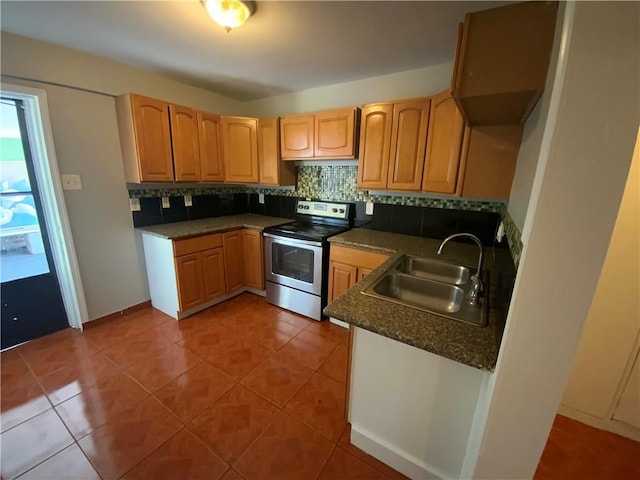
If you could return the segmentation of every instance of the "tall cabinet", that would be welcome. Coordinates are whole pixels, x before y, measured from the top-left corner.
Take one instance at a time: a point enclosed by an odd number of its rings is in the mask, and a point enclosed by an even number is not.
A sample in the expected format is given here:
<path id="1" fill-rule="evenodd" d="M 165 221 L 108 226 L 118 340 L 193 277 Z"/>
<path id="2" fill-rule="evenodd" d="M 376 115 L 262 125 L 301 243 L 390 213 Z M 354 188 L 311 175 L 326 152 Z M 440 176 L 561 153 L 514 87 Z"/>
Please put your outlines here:
<path id="1" fill-rule="evenodd" d="M 226 182 L 235 183 L 257 183 L 259 179 L 258 148 L 257 131 L 258 120 L 254 118 L 242 117 L 227 117 L 223 116 L 221 121 L 222 129 L 222 139 L 225 163 L 224 177 Z"/>

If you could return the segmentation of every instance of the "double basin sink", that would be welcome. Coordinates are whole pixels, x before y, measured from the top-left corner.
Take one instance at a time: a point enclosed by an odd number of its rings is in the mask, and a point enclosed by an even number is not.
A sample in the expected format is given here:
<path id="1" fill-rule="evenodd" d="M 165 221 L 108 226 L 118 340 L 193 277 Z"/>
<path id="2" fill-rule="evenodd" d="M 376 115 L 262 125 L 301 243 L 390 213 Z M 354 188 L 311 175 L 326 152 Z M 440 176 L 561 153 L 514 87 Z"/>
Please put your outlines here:
<path id="1" fill-rule="evenodd" d="M 482 295 L 475 304 L 471 303 L 469 293 L 472 283 L 471 276 L 476 269 L 427 258 L 404 255 L 384 273 L 370 286 L 362 292 L 363 294 L 427 312 L 434 313 L 455 320 L 482 327 L 487 325 L 488 298 L 486 286 Z M 487 273 L 483 270 L 481 277 L 483 285 L 488 286 Z"/>

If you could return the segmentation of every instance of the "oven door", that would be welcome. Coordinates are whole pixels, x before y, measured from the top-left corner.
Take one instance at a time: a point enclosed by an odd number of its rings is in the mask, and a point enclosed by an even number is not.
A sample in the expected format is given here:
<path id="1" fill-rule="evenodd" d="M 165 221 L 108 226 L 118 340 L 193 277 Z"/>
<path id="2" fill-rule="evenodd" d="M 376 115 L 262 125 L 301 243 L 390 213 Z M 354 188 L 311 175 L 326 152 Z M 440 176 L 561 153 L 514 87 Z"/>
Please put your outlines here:
<path id="1" fill-rule="evenodd" d="M 322 283 L 322 260 L 323 250 L 322 243 L 283 237 L 266 233 L 265 238 L 265 280 L 317 295 L 321 295 Z"/>

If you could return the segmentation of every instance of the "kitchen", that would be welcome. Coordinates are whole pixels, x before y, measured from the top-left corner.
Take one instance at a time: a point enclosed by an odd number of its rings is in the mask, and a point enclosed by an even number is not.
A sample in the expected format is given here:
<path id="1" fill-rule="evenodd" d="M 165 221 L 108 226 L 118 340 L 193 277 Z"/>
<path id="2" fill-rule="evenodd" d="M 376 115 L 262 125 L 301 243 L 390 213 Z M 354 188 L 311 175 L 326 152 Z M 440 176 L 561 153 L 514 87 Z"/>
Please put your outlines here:
<path id="1" fill-rule="evenodd" d="M 50 108 L 56 137 L 56 150 L 61 163 L 61 171 L 81 173 L 85 182 L 95 179 L 93 185 L 82 192 L 71 192 L 66 199 L 81 267 L 83 282 L 90 308 L 90 318 L 98 318 L 139 303 L 149 298 L 145 290 L 144 268 L 132 269 L 130 265 L 139 265 L 143 258 L 132 235 L 122 233 L 131 230 L 131 218 L 120 163 L 112 159 L 120 157 L 114 111 L 109 99 L 87 93 L 70 92 L 54 85 L 40 83 L 40 87 L 45 86 L 48 92 Z M 139 91 L 153 97 L 173 100 L 178 103 L 197 105 L 206 110 L 232 114 L 236 113 L 229 101 L 207 93 L 201 97 L 201 92 L 194 92 L 189 86 L 177 89 L 158 78 L 145 77 L 146 73 L 120 66 L 127 81 L 113 74 L 117 69 L 110 64 L 112 81 L 121 83 L 114 85 L 99 84 L 107 81 L 99 74 L 92 78 L 87 71 L 103 72 L 107 66 L 98 59 L 19 37 L 3 34 L 3 74 L 60 84 L 77 85 L 79 79 L 84 79 L 84 88 L 100 91 L 111 91 L 116 94 L 128 91 Z M 525 311 L 519 310 L 518 323 L 510 326 L 504 345 L 514 345 L 501 353 L 501 362 L 505 368 L 496 370 L 496 376 L 506 375 L 513 369 L 518 370 L 517 366 L 538 365 L 540 369 L 539 376 L 543 376 L 539 351 L 535 362 L 530 362 L 525 353 L 540 335 L 545 336 L 539 318 L 533 321 L 539 330 L 528 331 L 526 337 L 521 340 L 527 348 L 518 348 L 518 328 L 526 328 L 528 312 L 536 312 L 535 305 L 529 304 Z M 585 270 L 589 261 L 594 261 L 593 272 L 598 271 L 596 252 L 604 252 L 608 232 L 599 231 L 604 227 L 599 220 L 597 224 L 590 224 L 588 219 L 580 218 L 585 224 L 581 226 L 589 231 L 600 232 L 601 235 L 591 235 L 583 242 L 593 242 L 594 249 L 587 258 L 562 246 L 562 241 L 576 233 L 569 228 L 557 230 L 551 236 L 558 245 L 544 249 L 547 253 L 551 250 L 561 258 L 576 258 Z M 428 93 L 418 84 L 413 91 L 393 85 L 412 75 L 387 79 L 387 90 L 380 94 L 381 89 L 376 88 L 376 98 L 362 98 L 362 103 L 387 98 L 407 98 L 446 89 L 450 74 L 450 66 L 428 68 L 422 72 L 422 78 L 427 75 L 434 80 Z M 529 145 L 528 153 L 534 166 L 529 178 L 518 184 L 521 196 L 512 194 L 509 206 L 512 216 L 518 216 L 520 228 L 526 227 L 524 214 L 531 195 L 525 187 L 534 183 L 533 172 L 538 161 L 534 145 Z M 560 359 L 570 363 L 573 342 L 566 343 L 573 334 L 570 325 L 566 325 L 567 331 L 553 334 L 558 340 L 557 350 L 565 353 L 560 357 L 547 359 L 555 365 L 551 370 L 556 371 L 557 395 L 558 399 L 564 382 Z M 492 458 L 491 466 L 501 465 L 505 468 L 534 468 L 538 458 L 530 458 L 529 443 L 523 439 L 512 438 L 509 444 L 522 445 L 521 456 L 514 459 L 510 467 L 506 459 Z M 601 192 L 600 199 L 608 197 L 607 192 L 616 193 L 616 184 L 610 171 L 606 172 L 611 180 L 608 185 L 594 184 L 596 175 L 585 178 L 585 189 Z M 550 420 L 544 425 L 537 425 L 528 409 L 530 404 L 525 410 L 532 421 L 523 421 L 522 427 L 532 432 L 539 431 L 537 442 L 542 449 Z M 95 122 L 100 122 L 101 132 L 110 132 L 111 142 L 104 139 L 88 126 L 83 127 L 86 108 L 95 109 L 96 115 Z M 320 99 L 309 94 L 304 105 L 301 101 L 300 112 L 341 106 L 345 103 L 334 105 L 319 105 Z M 510 398 L 508 410 L 492 407 L 494 428 L 500 427 L 500 412 L 513 411 L 516 398 Z M 532 119 L 540 124 L 531 125 L 530 138 L 535 133 L 541 136 L 544 125 L 544 115 L 534 112 Z M 553 202 L 553 208 L 559 216 L 563 215 L 563 223 L 572 216 L 561 208 L 578 208 L 564 202 Z M 517 285 L 511 307 L 513 316 L 521 301 L 526 300 L 527 296 L 519 297 Z M 545 235 L 546 229 L 530 226 L 525 235 Z M 519 269 L 520 283 L 525 282 L 528 263 L 521 263 Z M 46 58 L 55 58 L 60 68 L 45 69 Z M 558 404 L 541 407 L 540 415 L 554 413 Z M 624 164 L 622 163 L 618 172 L 618 190 L 622 189 Z M 100 169 L 88 162 L 84 162 L 85 158 L 102 159 Z M 587 17 L 577 15 L 575 28 L 581 25 L 579 21 L 595 20 L 584 13 Z M 613 199 L 608 205 L 611 218 L 609 224 L 613 222 L 613 212 L 617 207 Z M 104 262 L 105 252 L 112 252 L 117 244 L 118 255 L 109 255 L 110 261 Z M 621 162 L 628 162 L 630 157 L 628 138 L 625 149 L 627 155 Z M 549 371 L 544 371 L 544 383 L 548 391 Z M 487 461 L 491 458 L 492 450 L 485 445 L 485 452 Z M 586 300 L 579 297 L 572 306 L 583 305 Z M 589 173 L 577 168 L 573 175 L 586 175 Z M 599 105 L 600 113 L 614 107 Z M 63 128 L 64 124 L 74 124 L 74 131 Z M 78 137 L 78 127 L 86 131 L 86 135 Z M 290 113 L 294 109 L 287 108 L 285 102 L 284 111 L 275 113 Z M 519 391 L 525 400 L 527 396 L 518 382 Z M 531 389 L 535 387 L 534 377 L 529 377 Z M 585 281 L 591 285 L 596 280 L 586 281 L 591 277 L 585 274 Z M 357 86 L 345 86 L 342 90 L 357 89 Z M 318 97 L 328 98 L 330 89 Z M 578 14 L 587 6 L 577 5 Z M 113 237 L 105 232 L 122 232 Z M 547 87 L 545 94 L 551 95 L 553 89 Z M 95 142 L 103 147 L 96 153 Z M 566 195 L 566 191 L 557 192 L 563 199 Z M 550 322 L 557 317 L 555 313 L 548 317 Z M 498 395 L 492 401 L 499 402 L 503 398 Z M 484 440 L 491 446 L 492 437 Z M 16 83 L 15 79 L 7 79 L 7 83 Z M 101 116 L 97 112 L 104 112 L 104 120 L 100 120 Z M 576 326 L 581 322 L 573 315 L 569 315 L 577 321 Z M 598 203 L 598 212 L 605 208 Z M 518 476 L 514 469 L 509 476 Z M 91 271 L 99 271 L 101 275 L 94 275 Z M 553 403 L 553 395 L 549 395 L 549 402 Z M 384 83 L 384 79 L 379 79 L 376 84 Z M 162 88 L 174 91 L 171 95 Z M 529 266 L 532 275 L 536 268 Z M 518 165 L 522 164 L 522 150 Z M 553 350 L 546 350 L 543 358 Z M 97 231 L 104 232 L 99 236 L 95 235 Z M 94 207 L 89 212 L 86 205 Z M 500 435 L 508 435 L 508 432 L 502 431 Z M 619 199 L 619 193 L 611 196 Z M 545 291 L 535 288 L 536 293 Z M 526 262 L 524 255 L 521 261 Z M 577 229 L 579 225 L 571 225 Z M 534 243 L 530 238 L 532 248 Z"/>

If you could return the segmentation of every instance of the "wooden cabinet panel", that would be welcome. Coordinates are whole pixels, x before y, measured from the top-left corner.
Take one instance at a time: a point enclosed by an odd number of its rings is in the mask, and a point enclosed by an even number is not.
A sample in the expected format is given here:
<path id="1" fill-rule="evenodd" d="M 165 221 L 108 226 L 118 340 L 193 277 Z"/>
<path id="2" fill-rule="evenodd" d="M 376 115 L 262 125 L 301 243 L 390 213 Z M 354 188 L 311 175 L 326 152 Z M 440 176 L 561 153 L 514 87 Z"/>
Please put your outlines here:
<path id="1" fill-rule="evenodd" d="M 383 104 L 363 106 L 361 118 L 358 176 L 358 187 L 369 189 L 386 189 L 389 166 L 391 135 L 393 112 L 393 104 Z"/>
<path id="2" fill-rule="evenodd" d="M 265 118 L 258 120 L 258 137 L 259 179 L 259 184 L 272 185 L 295 185 L 295 166 L 292 164 L 282 164 L 280 153 L 280 140 L 279 117 Z"/>
<path id="3" fill-rule="evenodd" d="M 388 189 L 418 191 L 421 187 L 429 114 L 430 99 L 420 99 L 394 104 L 391 143 L 391 154 L 387 185 Z"/>
<path id="4" fill-rule="evenodd" d="M 197 306 L 204 302 L 204 288 L 202 274 L 202 263 L 200 254 L 193 254 L 175 258 L 175 265 L 177 277 L 179 303 L 181 312 Z"/>
<path id="5" fill-rule="evenodd" d="M 463 118 L 455 102 L 447 90 L 439 95 L 432 97 L 431 102 L 426 152 L 422 185 L 422 190 L 428 192 L 452 194 L 456 191 L 465 126 Z"/>
<path id="6" fill-rule="evenodd" d="M 242 229 L 242 244 L 244 255 L 244 281 L 245 285 L 258 290 L 264 290 L 264 270 L 263 239 L 259 231 L 248 229 Z"/>
<path id="7" fill-rule="evenodd" d="M 198 131 L 200 166 L 200 176 L 202 181 L 207 182 L 220 182 L 224 181 L 224 174 L 223 149 L 221 135 L 220 115 L 198 111 L 197 116 Z"/>
<path id="8" fill-rule="evenodd" d="M 171 150 L 171 141 L 168 116 L 168 103 L 154 99 L 133 94 L 130 95 L 131 109 L 137 154 L 137 160 L 139 164 L 139 181 L 173 181 L 173 164 Z"/>
<path id="9" fill-rule="evenodd" d="M 355 284 L 357 280 L 357 267 L 332 261 L 330 261 L 329 268 L 329 287 L 328 301 L 332 302 Z"/>
<path id="10" fill-rule="evenodd" d="M 259 182 L 258 161 L 257 132 L 257 119 L 241 117 L 222 117 L 221 121 L 224 157 L 225 166 L 224 171 L 225 181 L 235 183 L 255 183 Z"/>
<path id="11" fill-rule="evenodd" d="M 482 125 L 511 125 L 524 123 L 536 104 L 545 86 L 547 73 L 554 38 L 558 1 L 537 1 L 517 3 L 472 13 L 466 15 L 459 40 L 452 78 L 451 90 L 466 120 L 471 126 Z"/>
<path id="12" fill-rule="evenodd" d="M 223 233 L 224 264 L 225 266 L 225 275 L 226 293 L 230 293 L 244 286 L 244 264 L 243 259 L 242 236 L 241 230 L 234 231 Z"/>
<path id="13" fill-rule="evenodd" d="M 171 132 L 171 139 L 175 176 L 175 181 L 188 181 L 195 182 L 200 180 L 200 165 L 198 135 L 198 122 L 195 110 L 185 107 L 171 104 L 169 107 L 169 113 Z"/>
<path id="14" fill-rule="evenodd" d="M 223 248 L 214 248 L 216 249 L 207 250 L 201 253 L 202 263 L 203 287 L 203 298 L 205 302 L 221 296 L 225 294 L 225 282 L 224 259 Z"/>
<path id="15" fill-rule="evenodd" d="M 179 240 L 174 240 L 173 245 L 174 255 L 177 257 L 202 251 L 209 249 L 220 247 L 222 246 L 222 234 L 210 234 Z"/>
<path id="16" fill-rule="evenodd" d="M 286 160 L 291 159 L 299 159 L 310 158 L 314 156 L 314 115 L 296 115 L 282 118 L 280 123 L 281 133 L 281 157 Z"/>
<path id="17" fill-rule="evenodd" d="M 373 269 L 361 267 L 362 268 L 358 268 L 357 275 L 357 282 L 359 282 L 363 279 L 373 271 Z"/>
<path id="18" fill-rule="evenodd" d="M 355 147 L 355 129 L 357 109 L 351 108 L 346 109 L 340 109 L 315 113 L 315 139 L 314 156 L 317 158 L 355 158 L 356 154 Z"/>
<path id="19" fill-rule="evenodd" d="M 470 129 L 470 134 L 462 190 L 462 196 L 472 198 L 509 199 L 518 153 L 523 131 L 523 125 L 509 126 L 475 127 Z"/>

